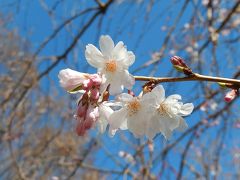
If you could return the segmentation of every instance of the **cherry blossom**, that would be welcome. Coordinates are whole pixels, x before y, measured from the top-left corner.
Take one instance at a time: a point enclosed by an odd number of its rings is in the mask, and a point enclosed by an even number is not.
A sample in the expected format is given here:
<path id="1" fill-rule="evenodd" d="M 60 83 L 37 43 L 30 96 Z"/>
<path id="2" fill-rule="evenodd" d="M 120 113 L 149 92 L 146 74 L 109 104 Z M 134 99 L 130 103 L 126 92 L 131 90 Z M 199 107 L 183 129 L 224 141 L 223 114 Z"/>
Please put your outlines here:
<path id="1" fill-rule="evenodd" d="M 192 103 L 188 103 L 184 104 L 180 102 L 181 98 L 181 96 L 177 94 L 171 95 L 166 98 L 165 97 L 165 91 L 162 85 L 158 85 L 150 92 L 155 95 L 154 102 L 155 109 L 153 112 L 151 120 L 146 124 L 148 125 L 146 135 L 149 139 L 151 139 L 159 132 L 161 132 L 166 139 L 170 139 L 173 129 L 177 129 L 181 131 L 185 130 L 188 126 L 182 116 L 186 116 L 192 113 L 194 107 Z"/>
<path id="2" fill-rule="evenodd" d="M 95 47 L 94 45 L 90 44 L 89 43 L 86 47 L 85 55 L 87 60 L 90 65 L 98 69 L 98 71 L 102 74 L 104 81 L 103 83 L 104 91 L 109 84 L 110 84 L 110 86 L 109 91 L 111 95 L 116 95 L 121 93 L 124 87 L 128 88 L 126 89 L 131 89 L 135 82 L 135 80 L 133 76 L 128 72 L 128 67 L 132 65 L 134 63 L 135 59 L 135 55 L 131 51 L 127 51 L 126 47 L 122 41 L 118 42 L 114 47 L 114 43 L 110 36 L 106 35 L 105 36 L 101 36 L 99 41 L 100 49 L 100 50 Z"/>
<path id="3" fill-rule="evenodd" d="M 109 129 L 109 133 L 113 136 L 118 129 L 125 130 L 127 129 L 135 135 L 133 136 L 139 137 L 143 136 L 145 134 L 147 121 L 148 122 L 150 120 L 151 116 L 149 116 L 149 113 L 151 113 L 151 102 L 153 101 L 153 97 L 148 94 L 144 95 L 141 97 L 134 97 L 129 94 L 123 93 L 117 97 L 117 101 L 121 102 L 122 104 L 122 108 L 118 110 L 113 112 L 111 116 L 109 118 L 109 125 L 110 125 Z"/>

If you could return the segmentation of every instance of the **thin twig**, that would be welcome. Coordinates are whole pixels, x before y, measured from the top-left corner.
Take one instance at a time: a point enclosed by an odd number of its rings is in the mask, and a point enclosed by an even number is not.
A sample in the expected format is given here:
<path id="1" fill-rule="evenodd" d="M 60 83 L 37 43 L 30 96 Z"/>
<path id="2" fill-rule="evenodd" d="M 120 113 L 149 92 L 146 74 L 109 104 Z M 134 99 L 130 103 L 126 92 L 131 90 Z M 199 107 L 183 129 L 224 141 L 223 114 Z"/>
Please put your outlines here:
<path id="1" fill-rule="evenodd" d="M 135 80 L 138 81 L 153 81 L 157 83 L 166 82 L 176 82 L 193 81 L 202 81 L 219 82 L 233 84 L 233 85 L 240 86 L 240 80 L 236 79 L 226 78 L 219 77 L 207 76 L 195 73 L 193 76 L 185 77 L 157 77 L 139 76 L 134 76 Z"/>

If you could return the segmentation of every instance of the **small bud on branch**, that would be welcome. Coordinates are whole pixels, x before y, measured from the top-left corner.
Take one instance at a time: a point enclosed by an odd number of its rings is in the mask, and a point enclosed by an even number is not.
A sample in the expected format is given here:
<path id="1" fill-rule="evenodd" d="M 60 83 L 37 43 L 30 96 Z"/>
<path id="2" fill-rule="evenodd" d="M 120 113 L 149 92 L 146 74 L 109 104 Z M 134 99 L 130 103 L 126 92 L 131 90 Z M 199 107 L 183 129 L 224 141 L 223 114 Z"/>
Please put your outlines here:
<path id="1" fill-rule="evenodd" d="M 171 60 L 170 58 L 172 65 L 173 63 L 173 67 L 177 70 L 184 73 L 185 75 L 190 76 L 194 74 L 192 71 L 192 69 L 188 67 L 184 60 L 180 57 L 178 56 L 173 56 L 172 58 L 171 56 Z"/>

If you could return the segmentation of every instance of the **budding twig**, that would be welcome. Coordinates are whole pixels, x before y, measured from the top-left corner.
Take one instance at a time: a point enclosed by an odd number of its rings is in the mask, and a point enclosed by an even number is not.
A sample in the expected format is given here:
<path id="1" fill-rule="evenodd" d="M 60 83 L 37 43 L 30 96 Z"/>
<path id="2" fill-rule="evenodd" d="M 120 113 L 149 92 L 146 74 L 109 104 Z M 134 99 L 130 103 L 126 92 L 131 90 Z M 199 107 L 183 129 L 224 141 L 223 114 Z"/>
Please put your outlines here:
<path id="1" fill-rule="evenodd" d="M 134 77 L 136 81 L 155 81 L 155 83 L 168 82 L 176 82 L 193 81 L 205 81 L 216 82 L 229 83 L 237 86 L 240 87 L 240 80 L 236 79 L 226 78 L 219 77 L 207 76 L 195 73 L 193 75 L 186 77 L 157 77 L 139 76 L 134 76 Z"/>

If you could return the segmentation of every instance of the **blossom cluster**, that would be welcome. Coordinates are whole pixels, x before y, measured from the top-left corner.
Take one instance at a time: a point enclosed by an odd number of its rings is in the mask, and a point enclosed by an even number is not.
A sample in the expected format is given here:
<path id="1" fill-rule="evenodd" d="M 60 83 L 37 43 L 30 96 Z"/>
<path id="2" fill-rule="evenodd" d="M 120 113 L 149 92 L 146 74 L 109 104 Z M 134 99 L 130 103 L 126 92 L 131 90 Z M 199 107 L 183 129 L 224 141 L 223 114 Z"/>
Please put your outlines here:
<path id="1" fill-rule="evenodd" d="M 64 69 L 59 72 L 60 85 L 66 90 L 71 93 L 81 93 L 75 116 L 77 123 L 76 131 L 78 135 L 82 136 L 86 134 L 87 130 L 97 125 L 101 134 L 108 129 L 110 136 L 114 136 L 118 130 L 129 130 L 136 137 L 145 137 L 152 139 L 160 132 L 166 139 L 170 138 L 174 129 L 182 131 L 187 128 L 187 124 L 182 116 L 186 116 L 192 113 L 194 104 L 190 103 L 183 104 L 181 101 L 181 96 L 176 94 L 165 97 L 165 91 L 162 85 L 155 84 L 136 96 L 130 91 L 135 83 L 135 78 L 129 73 L 128 68 L 135 62 L 135 56 L 133 52 L 128 50 L 122 41 L 118 42 L 116 46 L 110 36 L 106 35 L 105 36 L 101 36 L 99 42 L 100 50 L 91 44 L 86 45 L 85 56 L 88 63 L 93 67 L 97 68 L 97 74 L 90 74 L 82 73 L 69 69 Z M 115 100 L 109 100 L 109 95 L 115 96 Z M 128 90 L 129 93 L 123 93 L 124 88 Z"/>

